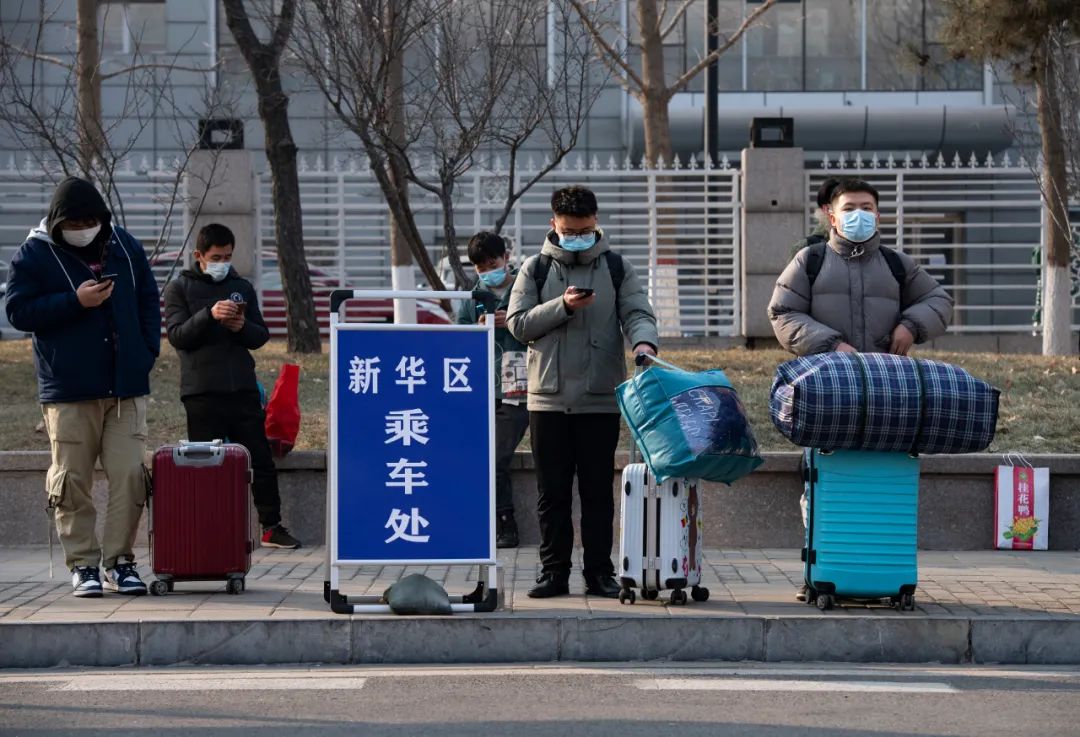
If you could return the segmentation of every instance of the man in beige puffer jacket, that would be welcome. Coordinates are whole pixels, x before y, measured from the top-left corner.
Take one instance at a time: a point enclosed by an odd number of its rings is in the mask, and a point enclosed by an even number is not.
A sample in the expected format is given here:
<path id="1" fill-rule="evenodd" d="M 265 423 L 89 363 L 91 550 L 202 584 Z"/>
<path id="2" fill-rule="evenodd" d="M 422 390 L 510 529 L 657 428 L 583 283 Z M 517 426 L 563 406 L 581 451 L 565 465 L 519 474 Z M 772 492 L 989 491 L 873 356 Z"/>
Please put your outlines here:
<path id="1" fill-rule="evenodd" d="M 923 343 L 944 334 L 952 316 L 953 300 L 946 290 L 907 254 L 880 246 L 878 192 L 868 183 L 858 180 L 847 180 L 834 189 L 830 216 L 831 232 L 827 247 L 821 244 L 814 277 L 814 247 L 801 249 L 778 279 L 767 311 L 780 346 L 799 356 L 832 351 L 887 352 L 905 356 L 913 344 Z"/>
<path id="2" fill-rule="evenodd" d="M 830 213 L 831 232 L 827 244 L 814 244 L 799 251 L 778 279 L 767 311 L 777 338 L 784 348 L 799 356 L 835 351 L 860 352 L 885 352 L 906 356 L 914 343 L 922 343 L 944 334 L 952 317 L 953 299 L 937 281 L 906 254 L 880 246 L 878 191 L 862 180 L 846 180 L 833 189 Z M 805 491 L 800 501 L 804 526 L 807 519 L 807 502 Z M 804 584 L 795 598 L 804 601 L 808 590 Z"/>
<path id="3" fill-rule="evenodd" d="M 569 187 L 556 191 L 552 198 L 553 219 L 540 254 L 526 259 L 516 279 L 508 306 L 507 326 L 514 337 L 527 345 L 528 393 L 531 441 L 537 476 L 542 572 L 528 596 L 538 598 L 567 595 L 574 533 L 572 522 L 572 490 L 575 473 L 578 479 L 586 594 L 616 598 L 619 592 L 612 563 L 614 458 L 619 438 L 620 420 L 614 390 L 626 377 L 624 334 L 637 353 L 655 354 L 659 343 L 656 320 L 644 286 L 630 263 L 611 250 L 603 232 L 598 229 L 596 196 L 585 187 Z"/>

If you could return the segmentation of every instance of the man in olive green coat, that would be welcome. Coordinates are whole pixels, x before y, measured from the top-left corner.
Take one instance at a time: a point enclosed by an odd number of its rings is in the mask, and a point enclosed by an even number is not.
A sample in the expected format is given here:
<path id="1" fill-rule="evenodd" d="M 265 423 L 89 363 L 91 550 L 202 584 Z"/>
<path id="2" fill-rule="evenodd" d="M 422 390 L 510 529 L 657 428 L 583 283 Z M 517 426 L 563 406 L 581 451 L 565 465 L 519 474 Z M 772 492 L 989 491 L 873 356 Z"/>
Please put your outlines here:
<path id="1" fill-rule="evenodd" d="M 597 226 L 597 198 L 587 188 L 574 186 L 555 191 L 552 198 L 552 227 L 538 256 L 530 257 L 523 265 L 512 291 L 506 322 L 513 336 L 528 346 L 527 365 L 530 430 L 537 477 L 542 573 L 528 595 L 537 599 L 568 594 L 573 540 L 572 487 L 576 472 L 581 500 L 581 526 L 586 594 L 615 598 L 619 591 L 612 564 L 614 459 L 621 423 L 613 390 L 626 378 L 624 333 L 636 353 L 655 355 L 659 343 L 656 320 L 645 289 L 631 264 L 613 251 Z"/>

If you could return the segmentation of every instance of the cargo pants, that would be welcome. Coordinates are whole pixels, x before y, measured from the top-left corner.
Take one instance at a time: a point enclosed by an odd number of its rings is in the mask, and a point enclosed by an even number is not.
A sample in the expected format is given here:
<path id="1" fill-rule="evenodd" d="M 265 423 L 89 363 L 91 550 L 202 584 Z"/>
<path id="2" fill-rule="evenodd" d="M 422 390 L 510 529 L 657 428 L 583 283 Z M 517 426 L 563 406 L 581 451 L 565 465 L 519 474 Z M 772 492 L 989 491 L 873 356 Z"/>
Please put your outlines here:
<path id="1" fill-rule="evenodd" d="M 51 464 L 47 476 L 46 485 L 67 567 L 88 566 L 112 568 L 121 557 L 132 561 L 134 540 L 146 500 L 146 488 L 143 465 L 147 436 L 147 397 L 44 404 L 42 408 L 51 448 Z M 102 537 L 99 544 L 96 529 L 97 514 L 92 497 L 95 464 L 99 457 L 108 482 L 108 497 Z"/>

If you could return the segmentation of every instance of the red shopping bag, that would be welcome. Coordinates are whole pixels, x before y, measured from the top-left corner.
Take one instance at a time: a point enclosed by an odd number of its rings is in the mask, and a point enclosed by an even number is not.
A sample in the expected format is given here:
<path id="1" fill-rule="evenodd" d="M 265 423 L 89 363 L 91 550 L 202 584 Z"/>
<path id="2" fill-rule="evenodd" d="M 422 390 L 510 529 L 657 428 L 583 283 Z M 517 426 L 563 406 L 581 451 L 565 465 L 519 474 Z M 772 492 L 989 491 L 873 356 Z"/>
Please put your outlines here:
<path id="1" fill-rule="evenodd" d="M 300 424 L 301 416 L 298 395 L 299 366 L 294 364 L 284 364 L 270 396 L 266 409 L 265 432 L 274 456 L 278 458 L 284 457 L 294 447 Z"/>

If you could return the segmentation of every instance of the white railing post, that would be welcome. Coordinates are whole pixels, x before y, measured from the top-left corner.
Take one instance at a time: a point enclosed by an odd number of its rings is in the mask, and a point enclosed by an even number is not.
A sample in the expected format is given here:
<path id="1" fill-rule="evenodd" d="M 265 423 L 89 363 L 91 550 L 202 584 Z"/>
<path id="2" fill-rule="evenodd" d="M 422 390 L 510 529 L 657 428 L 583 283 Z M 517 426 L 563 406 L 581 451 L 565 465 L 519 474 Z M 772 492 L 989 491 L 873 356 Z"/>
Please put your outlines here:
<path id="1" fill-rule="evenodd" d="M 732 239 L 733 247 L 732 294 L 732 314 L 733 318 L 730 335 L 738 335 L 742 323 L 742 311 L 741 294 L 743 286 L 741 282 L 742 267 L 741 222 L 742 207 L 741 194 L 741 173 L 737 169 L 731 173 L 731 209 L 733 233 Z"/>
<path id="2" fill-rule="evenodd" d="M 340 172 L 337 175 L 337 186 L 336 190 L 338 223 L 337 262 L 339 279 L 338 281 L 339 287 L 344 288 L 348 287 L 348 281 L 346 269 L 346 224 L 345 201 L 345 174 Z"/>

